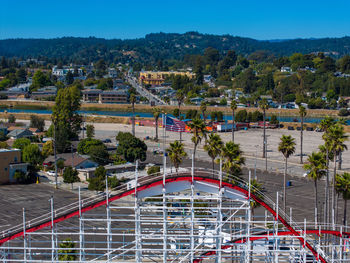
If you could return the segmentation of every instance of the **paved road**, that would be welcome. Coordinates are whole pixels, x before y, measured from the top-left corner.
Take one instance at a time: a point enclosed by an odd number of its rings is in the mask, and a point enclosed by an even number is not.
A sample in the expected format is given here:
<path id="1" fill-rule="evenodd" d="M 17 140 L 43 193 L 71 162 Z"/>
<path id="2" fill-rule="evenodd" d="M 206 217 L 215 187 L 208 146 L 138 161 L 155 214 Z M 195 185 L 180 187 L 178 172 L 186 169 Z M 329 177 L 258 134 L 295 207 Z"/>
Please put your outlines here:
<path id="1" fill-rule="evenodd" d="M 140 95 L 147 98 L 150 102 L 154 102 L 156 106 L 157 105 L 166 105 L 166 104 L 162 99 L 148 91 L 148 90 L 142 87 L 142 85 L 140 85 L 135 77 L 131 76 L 129 76 L 128 78 L 127 76 L 127 81 L 133 86 Z"/>

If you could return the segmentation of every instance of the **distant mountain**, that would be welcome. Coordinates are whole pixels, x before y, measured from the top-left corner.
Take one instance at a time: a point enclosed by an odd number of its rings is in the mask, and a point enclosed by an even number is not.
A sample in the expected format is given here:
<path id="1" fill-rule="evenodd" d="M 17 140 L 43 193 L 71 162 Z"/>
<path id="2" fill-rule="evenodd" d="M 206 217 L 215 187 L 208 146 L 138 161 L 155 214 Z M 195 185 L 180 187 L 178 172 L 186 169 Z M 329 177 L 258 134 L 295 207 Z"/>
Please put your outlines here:
<path id="1" fill-rule="evenodd" d="M 272 40 L 261 41 L 249 38 L 227 35 L 219 35 L 201 34 L 197 32 L 188 32 L 183 34 L 171 33 L 154 33 L 146 35 L 144 38 L 124 40 L 118 39 L 107 39 L 91 37 L 87 38 L 67 37 L 51 39 L 12 39 L 0 40 L 0 56 L 24 58 L 38 58 L 43 57 L 84 63 L 97 60 L 101 58 L 111 62 L 116 61 L 126 62 L 131 61 L 143 62 L 147 63 L 162 60 L 182 59 L 187 54 L 201 54 L 208 47 L 213 47 L 224 53 L 229 50 L 235 50 L 238 54 L 247 55 L 259 50 L 265 50 L 277 56 L 290 55 L 296 52 L 304 53 L 319 52 L 325 52 L 335 57 L 339 57 L 350 53 L 350 37 L 334 38 L 310 39 Z"/>

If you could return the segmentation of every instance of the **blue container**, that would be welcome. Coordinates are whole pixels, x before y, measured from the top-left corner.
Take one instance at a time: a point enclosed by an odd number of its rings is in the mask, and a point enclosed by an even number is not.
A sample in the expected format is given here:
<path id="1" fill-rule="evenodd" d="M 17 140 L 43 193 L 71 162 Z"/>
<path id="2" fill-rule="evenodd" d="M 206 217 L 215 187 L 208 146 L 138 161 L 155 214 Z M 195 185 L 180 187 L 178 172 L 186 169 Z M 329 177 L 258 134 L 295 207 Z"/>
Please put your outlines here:
<path id="1" fill-rule="evenodd" d="M 292 186 L 292 182 L 291 181 L 287 181 L 286 186 L 288 187 Z"/>

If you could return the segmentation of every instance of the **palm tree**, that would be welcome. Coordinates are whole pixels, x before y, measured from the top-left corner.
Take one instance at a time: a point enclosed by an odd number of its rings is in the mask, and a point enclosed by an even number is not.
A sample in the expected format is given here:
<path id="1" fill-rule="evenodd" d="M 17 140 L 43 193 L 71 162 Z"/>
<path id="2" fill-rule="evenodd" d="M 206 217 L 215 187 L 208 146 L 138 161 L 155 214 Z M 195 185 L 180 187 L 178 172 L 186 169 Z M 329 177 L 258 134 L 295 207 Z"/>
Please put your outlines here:
<path id="1" fill-rule="evenodd" d="M 222 149 L 223 143 L 220 136 L 217 134 L 213 133 L 209 135 L 209 140 L 208 138 L 207 143 L 204 147 L 204 150 L 207 151 L 207 152 L 209 156 L 212 160 L 212 164 L 213 174 L 214 172 L 214 162 L 217 156 L 220 155 Z"/>
<path id="2" fill-rule="evenodd" d="M 237 104 L 236 100 L 233 99 L 231 102 L 232 118 L 232 140 L 234 143 L 234 134 L 235 128 L 234 130 L 235 118 L 235 111 L 237 108 Z"/>
<path id="3" fill-rule="evenodd" d="M 339 153 L 338 162 L 338 170 L 341 170 L 342 168 L 341 169 L 342 165 L 342 152 Z M 340 118 L 337 120 L 337 124 L 338 123 L 342 125 L 346 125 L 346 119 L 344 118 Z"/>
<path id="4" fill-rule="evenodd" d="M 256 196 L 260 199 L 263 200 L 264 198 L 263 194 L 261 193 L 263 189 L 262 184 L 257 181 L 256 179 L 252 179 L 250 182 L 250 193 L 255 195 Z M 254 209 L 260 206 L 260 203 L 257 202 L 253 199 L 251 199 L 250 204 L 251 211 L 252 215 L 253 218 L 254 216 Z"/>
<path id="5" fill-rule="evenodd" d="M 189 125 L 190 128 L 193 134 L 192 139 L 191 139 L 194 144 L 193 156 L 194 162 L 195 164 L 195 158 L 196 150 L 198 145 L 201 141 L 203 137 L 206 138 L 206 127 L 203 121 L 204 120 L 198 119 L 200 118 L 195 118 Z"/>
<path id="6" fill-rule="evenodd" d="M 329 127 L 328 131 L 323 135 L 323 139 L 324 139 L 326 143 L 328 143 L 329 147 L 332 151 L 334 156 L 334 170 L 332 180 L 332 207 L 334 208 L 336 207 L 335 202 L 335 177 L 337 170 L 336 162 L 338 154 L 343 151 L 347 149 L 347 146 L 345 145 L 345 141 L 347 141 L 348 137 L 349 136 L 345 135 L 344 128 L 341 124 L 337 123 Z"/>
<path id="7" fill-rule="evenodd" d="M 302 165 L 303 161 L 303 134 L 304 124 L 303 126 L 304 122 L 304 118 L 307 114 L 306 108 L 302 106 L 300 106 L 299 109 L 299 115 L 301 118 L 301 142 L 300 146 L 301 151 L 300 156 L 300 162 Z"/>
<path id="8" fill-rule="evenodd" d="M 178 141 L 174 141 L 173 143 L 170 143 L 170 148 L 167 149 L 168 155 L 175 168 L 177 174 L 178 176 L 178 169 L 183 160 L 183 158 L 187 156 L 187 154 L 184 150 L 184 144 Z"/>
<path id="9" fill-rule="evenodd" d="M 326 173 L 326 159 L 324 158 L 324 154 L 321 152 L 312 152 L 312 154 L 308 156 L 308 160 L 307 158 L 308 163 L 304 164 L 304 169 L 309 172 L 308 173 L 308 177 L 313 180 L 314 180 L 315 200 L 315 210 L 318 211 L 318 198 L 317 185 L 317 181 L 321 179 Z"/>
<path id="10" fill-rule="evenodd" d="M 333 159 L 333 155 L 330 148 L 329 142 L 325 141 L 324 135 L 325 137 L 325 135 L 328 131 L 330 127 L 336 123 L 335 119 L 331 117 L 327 116 L 320 122 L 319 128 L 324 131 L 324 133 L 323 138 L 325 142 L 325 146 L 320 146 L 320 150 L 324 152 L 326 160 L 326 174 L 325 195 L 325 201 L 326 205 L 325 210 L 325 223 L 328 223 L 328 219 L 330 214 L 329 211 L 329 187 L 330 183 L 329 176 L 329 160 Z"/>
<path id="11" fill-rule="evenodd" d="M 266 154 L 267 145 L 266 144 L 266 111 L 269 107 L 267 100 L 265 98 L 261 100 L 259 106 L 263 111 L 263 143 L 263 154 L 262 158 L 265 158 Z"/>
<path id="12" fill-rule="evenodd" d="M 223 161 L 223 170 L 226 172 L 236 176 L 241 174 L 241 165 L 245 164 L 245 159 L 242 155 L 242 152 L 240 148 L 239 144 L 234 144 L 236 143 L 230 141 L 226 143 L 222 149 L 221 156 L 221 157 Z"/>
<path id="13" fill-rule="evenodd" d="M 282 135 L 278 148 L 278 152 L 279 151 L 284 155 L 285 161 L 284 180 L 283 190 L 284 212 L 286 208 L 286 183 L 287 165 L 287 161 L 291 154 L 292 155 L 295 151 L 295 140 L 292 136 L 288 135 Z"/>
<path id="14" fill-rule="evenodd" d="M 155 123 L 156 133 L 155 140 L 158 141 L 158 120 L 160 116 L 161 112 L 161 110 L 160 109 L 156 107 L 157 108 L 153 108 L 153 115 L 155 119 Z"/>
<path id="15" fill-rule="evenodd" d="M 347 217 L 347 200 L 349 200 L 350 198 L 350 173 L 344 173 L 341 175 L 336 175 L 336 189 L 340 194 L 341 192 L 343 197 L 344 203 L 344 212 L 343 225 L 346 226 L 347 224 L 346 215 Z"/>
<path id="16" fill-rule="evenodd" d="M 207 106 L 205 101 L 202 101 L 200 107 L 200 108 L 203 118 L 204 123 L 206 123 L 206 114 Z"/>
<path id="17" fill-rule="evenodd" d="M 180 121 L 181 113 L 180 108 L 183 102 L 184 102 L 185 96 L 184 91 L 180 89 L 181 90 L 177 90 L 176 94 L 176 98 L 178 103 L 178 118 Z M 180 136 L 180 141 L 182 141 L 182 134 L 181 130 L 179 134 Z"/>
<path id="18" fill-rule="evenodd" d="M 131 93 L 130 96 L 130 101 L 132 105 L 132 135 L 135 136 L 135 107 L 136 97 L 134 93 Z"/>

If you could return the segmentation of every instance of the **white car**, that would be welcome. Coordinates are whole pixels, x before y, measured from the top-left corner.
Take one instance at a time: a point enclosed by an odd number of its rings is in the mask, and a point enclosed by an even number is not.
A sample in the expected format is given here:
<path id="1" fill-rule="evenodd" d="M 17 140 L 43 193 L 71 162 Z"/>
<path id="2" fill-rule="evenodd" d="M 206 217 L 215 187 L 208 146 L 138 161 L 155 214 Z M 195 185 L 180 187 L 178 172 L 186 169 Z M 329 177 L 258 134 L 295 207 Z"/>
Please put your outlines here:
<path id="1" fill-rule="evenodd" d="M 55 171 L 50 171 L 46 172 L 47 174 L 47 175 L 51 176 L 55 176 Z"/>

